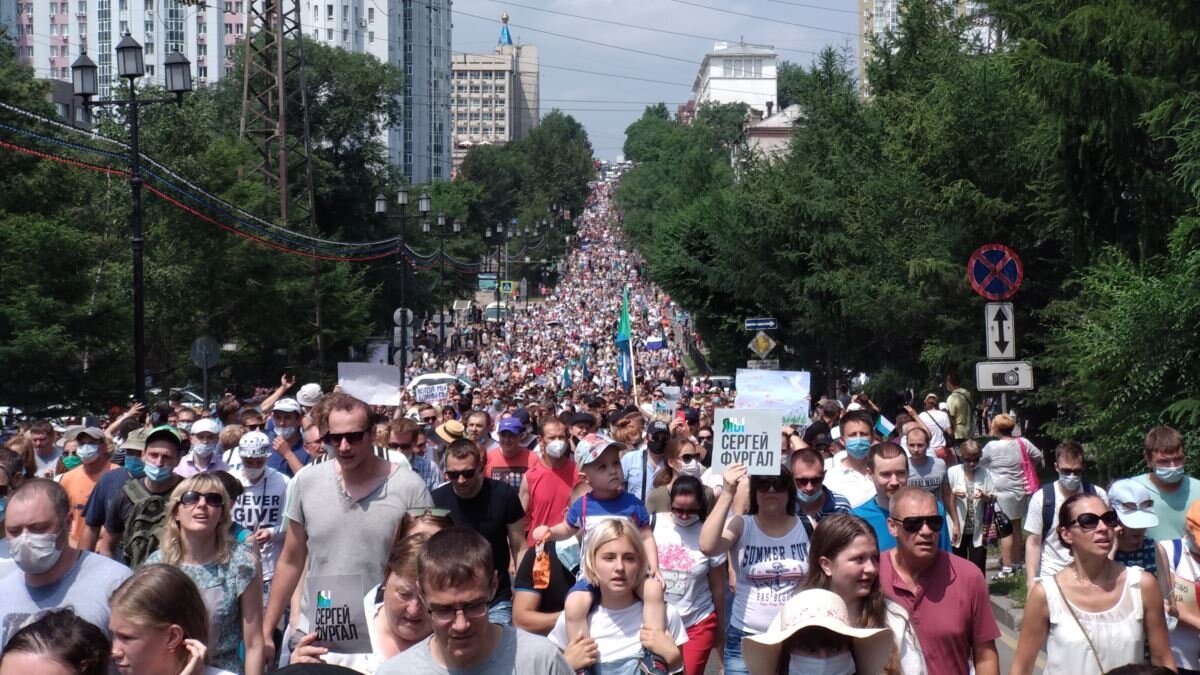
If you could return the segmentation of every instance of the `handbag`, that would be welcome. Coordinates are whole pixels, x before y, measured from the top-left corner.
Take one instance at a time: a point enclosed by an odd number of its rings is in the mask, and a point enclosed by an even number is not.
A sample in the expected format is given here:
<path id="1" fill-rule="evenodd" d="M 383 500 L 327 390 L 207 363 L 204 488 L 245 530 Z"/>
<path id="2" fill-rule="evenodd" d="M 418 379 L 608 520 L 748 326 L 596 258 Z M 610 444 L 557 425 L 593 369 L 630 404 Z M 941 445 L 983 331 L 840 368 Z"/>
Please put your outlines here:
<path id="1" fill-rule="evenodd" d="M 1040 481 L 1033 463 L 1028 454 L 1024 439 L 1019 437 L 1016 439 L 1021 453 L 1022 472 L 1025 484 L 1025 495 L 1031 495 L 1037 492 L 1040 488 Z"/>
<path id="2" fill-rule="evenodd" d="M 997 509 L 994 502 L 990 502 L 985 506 L 983 516 L 983 545 L 986 547 L 993 547 L 997 546 L 1000 538 L 999 531 L 1000 519 L 1007 519 L 1003 512 Z"/>

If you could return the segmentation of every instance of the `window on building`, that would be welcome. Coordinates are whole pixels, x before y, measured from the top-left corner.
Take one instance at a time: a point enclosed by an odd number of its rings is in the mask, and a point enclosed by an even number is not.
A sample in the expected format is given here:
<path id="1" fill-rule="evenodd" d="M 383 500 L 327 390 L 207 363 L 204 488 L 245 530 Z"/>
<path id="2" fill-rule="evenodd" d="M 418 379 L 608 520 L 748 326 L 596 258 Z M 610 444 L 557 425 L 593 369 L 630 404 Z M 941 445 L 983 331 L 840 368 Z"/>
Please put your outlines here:
<path id="1" fill-rule="evenodd" d="M 368 34 L 368 41 L 370 44 L 374 44 L 375 40 L 375 35 L 374 31 L 369 31 Z"/>
<path id="2" fill-rule="evenodd" d="M 233 4 L 231 0 L 227 0 L 224 4 L 226 13 L 233 13 Z"/>
<path id="3" fill-rule="evenodd" d="M 208 70 L 207 66 L 197 66 L 197 76 L 201 78 L 207 78 Z"/>
<path id="4" fill-rule="evenodd" d="M 333 29 L 327 27 L 326 32 L 326 40 L 332 42 L 333 40 Z"/>
<path id="5" fill-rule="evenodd" d="M 500 135 L 502 135 L 506 134 L 506 127 L 503 125 L 497 125 L 495 128 L 496 133 Z"/>
<path id="6" fill-rule="evenodd" d="M 349 18 L 350 13 L 348 4 L 342 4 L 342 21 L 347 22 Z"/>
<path id="7" fill-rule="evenodd" d="M 481 75 L 482 75 L 481 79 L 485 80 L 489 80 L 493 79 L 493 71 L 482 71 Z"/>
<path id="8" fill-rule="evenodd" d="M 224 49 L 225 59 L 233 59 L 233 45 L 226 45 Z"/>
<path id="9" fill-rule="evenodd" d="M 494 89 L 497 94 L 501 94 L 505 93 L 506 89 L 506 85 L 502 83 L 496 83 Z"/>
<path id="10" fill-rule="evenodd" d="M 342 38 L 341 38 L 343 42 L 348 42 L 349 40 L 349 30 L 347 29 L 343 29 L 342 32 Z"/>
<path id="11" fill-rule="evenodd" d="M 203 44 L 197 44 L 196 49 L 197 56 L 207 56 L 207 43 Z"/>
<path id="12" fill-rule="evenodd" d="M 762 78 L 762 72 L 763 60 L 760 58 L 755 58 L 754 61 L 754 77 L 758 78 Z"/>
<path id="13" fill-rule="evenodd" d="M 326 4 L 327 12 L 327 20 L 334 20 L 334 4 Z"/>
<path id="14" fill-rule="evenodd" d="M 367 7 L 367 13 L 368 23 L 374 23 L 375 19 L 375 14 L 374 7 Z"/>
<path id="15" fill-rule="evenodd" d="M 145 67 L 146 75 L 152 77 L 155 75 L 155 64 L 146 64 Z"/>
<path id="16" fill-rule="evenodd" d="M 240 35 L 244 34 L 244 23 L 234 23 L 235 29 L 235 34 Z"/>
<path id="17" fill-rule="evenodd" d="M 144 48 L 145 50 L 145 54 L 149 55 L 153 55 L 155 52 L 155 43 L 152 41 L 147 41 Z"/>
<path id="18" fill-rule="evenodd" d="M 312 6 L 313 14 L 313 20 L 315 21 L 319 20 L 319 7 L 318 5 L 314 5 Z"/>
<path id="19" fill-rule="evenodd" d="M 471 71 L 470 74 L 470 78 L 473 79 L 478 80 L 476 79 L 481 79 L 481 75 L 480 71 Z"/>

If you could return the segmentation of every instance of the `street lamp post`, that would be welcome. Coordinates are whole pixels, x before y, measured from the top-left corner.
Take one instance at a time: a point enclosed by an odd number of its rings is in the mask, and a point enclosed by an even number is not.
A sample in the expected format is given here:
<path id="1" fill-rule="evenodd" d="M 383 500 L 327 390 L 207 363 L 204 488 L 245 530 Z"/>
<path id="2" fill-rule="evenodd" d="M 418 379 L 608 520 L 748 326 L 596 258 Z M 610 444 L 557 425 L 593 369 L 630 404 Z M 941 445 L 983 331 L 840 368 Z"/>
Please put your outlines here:
<path id="1" fill-rule="evenodd" d="M 494 243 L 496 247 L 496 282 L 494 287 L 496 315 L 497 326 L 502 328 L 503 324 L 503 314 L 501 313 L 500 298 L 501 256 L 502 246 L 505 240 L 504 235 L 504 227 L 502 223 L 498 221 L 495 227 L 493 236 L 493 229 L 489 227 L 485 232 L 485 239 L 490 243 Z"/>
<path id="2" fill-rule="evenodd" d="M 396 201 L 399 208 L 398 262 L 400 269 L 399 281 L 400 289 L 400 304 L 402 323 L 405 317 L 412 315 L 406 313 L 406 266 L 405 237 L 409 194 L 406 188 L 402 187 L 397 191 Z M 400 358 L 400 385 L 402 390 L 405 384 L 407 364 L 408 337 L 413 328 L 411 318 L 408 326 L 400 326 L 401 331 Z M 388 200 L 382 193 L 375 197 L 375 214 L 384 215 L 388 210 Z"/>
<path id="3" fill-rule="evenodd" d="M 439 280 L 439 330 L 440 342 L 439 353 L 444 352 L 446 346 L 444 321 L 445 317 L 444 294 L 445 260 L 445 240 L 451 234 L 446 231 L 446 216 L 440 212 L 437 216 L 437 231 L 435 235 L 439 240 L 440 275 Z M 452 234 L 459 234 L 461 227 L 461 222 L 456 218 L 452 225 Z M 423 224 L 423 230 L 426 234 L 430 234 L 430 224 L 427 219 Z"/>
<path id="4" fill-rule="evenodd" d="M 124 107 L 129 120 L 130 132 L 129 158 L 132 205 L 131 221 L 132 285 L 134 312 L 134 349 L 135 355 L 134 400 L 145 403 L 146 368 L 145 357 L 144 277 L 143 260 L 144 247 L 143 214 L 141 196 L 143 181 L 140 162 L 140 111 L 143 106 L 162 103 L 182 104 L 183 94 L 192 90 L 190 63 L 184 56 L 176 51 L 168 55 L 164 62 L 166 89 L 175 97 L 159 99 L 141 99 L 137 98 L 136 81 L 145 73 L 142 47 L 127 31 L 116 47 L 118 75 L 128 80 L 128 99 L 91 100 L 98 94 L 98 66 L 83 52 L 72 65 L 73 93 L 83 99 L 83 106 L 90 112 L 92 107 Z"/>

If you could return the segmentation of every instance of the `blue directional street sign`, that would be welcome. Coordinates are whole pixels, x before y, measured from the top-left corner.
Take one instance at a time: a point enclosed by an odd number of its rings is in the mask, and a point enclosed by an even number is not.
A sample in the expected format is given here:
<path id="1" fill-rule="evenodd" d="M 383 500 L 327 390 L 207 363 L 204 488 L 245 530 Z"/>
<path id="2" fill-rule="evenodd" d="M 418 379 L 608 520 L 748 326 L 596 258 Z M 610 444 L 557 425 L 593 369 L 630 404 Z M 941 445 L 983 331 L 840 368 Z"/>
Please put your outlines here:
<path id="1" fill-rule="evenodd" d="M 776 318 L 764 317 L 759 317 L 755 318 L 747 318 L 744 323 L 746 331 L 769 330 L 773 330 L 778 328 L 778 323 Z"/>

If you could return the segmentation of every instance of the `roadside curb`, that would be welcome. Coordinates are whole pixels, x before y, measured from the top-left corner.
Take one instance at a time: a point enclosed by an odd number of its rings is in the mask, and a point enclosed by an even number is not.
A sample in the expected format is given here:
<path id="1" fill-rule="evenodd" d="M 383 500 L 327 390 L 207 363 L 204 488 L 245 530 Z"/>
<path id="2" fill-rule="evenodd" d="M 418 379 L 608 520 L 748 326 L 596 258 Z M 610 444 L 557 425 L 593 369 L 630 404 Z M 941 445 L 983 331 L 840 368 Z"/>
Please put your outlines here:
<path id="1" fill-rule="evenodd" d="M 1013 632 L 1019 632 L 1021 623 L 1023 616 L 1023 609 L 1016 607 L 1012 601 L 1008 597 L 1000 595 L 990 595 L 990 599 L 992 607 L 993 613 L 997 621 Z"/>

